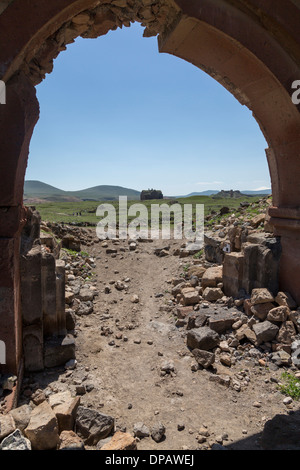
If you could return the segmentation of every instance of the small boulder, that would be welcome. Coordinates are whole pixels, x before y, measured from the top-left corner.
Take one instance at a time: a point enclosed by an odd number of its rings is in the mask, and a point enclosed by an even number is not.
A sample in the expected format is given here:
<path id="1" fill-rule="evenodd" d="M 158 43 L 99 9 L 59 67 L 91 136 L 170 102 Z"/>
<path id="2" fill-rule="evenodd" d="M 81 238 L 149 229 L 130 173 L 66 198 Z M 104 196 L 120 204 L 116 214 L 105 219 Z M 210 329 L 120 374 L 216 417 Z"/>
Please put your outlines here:
<path id="1" fill-rule="evenodd" d="M 282 343 L 287 345 L 291 345 L 294 340 L 296 335 L 296 331 L 294 325 L 292 321 L 284 321 L 280 326 L 276 339 L 279 343 Z"/>
<path id="2" fill-rule="evenodd" d="M 74 426 L 76 414 L 80 401 L 80 397 L 72 397 L 71 393 L 68 389 L 67 391 L 55 393 L 49 396 L 49 403 L 53 410 L 56 416 L 58 423 L 59 433 L 66 430 L 72 430 Z"/>
<path id="3" fill-rule="evenodd" d="M 271 292 L 266 288 L 256 288 L 252 290 L 251 295 L 251 305 L 261 304 L 265 303 L 274 302 L 274 298 Z"/>
<path id="4" fill-rule="evenodd" d="M 287 306 L 278 306 L 280 307 L 276 307 L 270 310 L 267 315 L 267 320 L 271 321 L 272 322 L 282 322 L 286 321 L 289 315 L 290 310 L 289 309 Z"/>
<path id="5" fill-rule="evenodd" d="M 206 287 L 203 292 L 203 299 L 209 302 L 214 302 L 220 299 L 224 296 L 222 289 L 215 287 Z"/>
<path id="6" fill-rule="evenodd" d="M 12 433 L 16 430 L 16 427 L 15 422 L 13 418 L 10 414 L 5 414 L 7 415 L 0 415 L 0 441 L 4 438 Z"/>
<path id="7" fill-rule="evenodd" d="M 199 297 L 198 291 L 192 287 L 186 287 L 181 290 L 181 300 L 184 306 L 190 306 L 199 303 L 200 298 Z"/>
<path id="8" fill-rule="evenodd" d="M 59 450 L 83 450 L 85 449 L 83 440 L 77 435 L 74 431 L 70 430 L 69 431 L 65 430 L 66 431 L 62 431 L 59 437 L 60 441 L 59 442 Z"/>
<path id="9" fill-rule="evenodd" d="M 201 282 L 201 286 L 204 290 L 207 287 L 217 287 L 217 286 L 223 279 L 223 266 L 217 266 L 215 267 L 211 267 L 206 270 L 202 277 Z"/>
<path id="10" fill-rule="evenodd" d="M 140 439 L 151 436 L 150 435 L 150 431 L 148 427 L 143 423 L 141 422 L 139 422 L 134 425 L 133 432 L 134 436 Z"/>
<path id="11" fill-rule="evenodd" d="M 158 443 L 165 437 L 166 427 L 160 422 L 154 425 L 151 430 L 151 436 L 154 441 Z"/>
<path id="12" fill-rule="evenodd" d="M 275 302 L 280 306 L 285 306 L 292 310 L 297 308 L 297 304 L 290 294 L 287 292 L 278 292 L 277 297 L 276 295 Z"/>
<path id="13" fill-rule="evenodd" d="M 250 307 L 250 311 L 254 316 L 263 321 L 266 320 L 268 314 L 270 310 L 274 309 L 275 305 L 273 303 L 269 302 L 265 303 L 259 304 L 256 304 Z"/>
<path id="14" fill-rule="evenodd" d="M 107 443 L 102 446 L 100 450 L 110 451 L 115 450 L 113 451 L 135 450 L 137 450 L 137 445 L 136 440 L 131 434 L 124 432 L 119 431 L 114 434 L 114 436 Z"/>
<path id="15" fill-rule="evenodd" d="M 224 311 L 211 316 L 208 319 L 208 326 L 219 334 L 221 334 L 230 329 L 232 326 L 237 320 L 237 316 L 235 311 Z"/>
<path id="16" fill-rule="evenodd" d="M 193 276 L 195 276 L 199 279 L 201 279 L 202 278 L 204 273 L 206 272 L 206 268 L 202 266 L 196 265 L 192 265 L 188 270 L 188 276 L 189 278 Z"/>
<path id="17" fill-rule="evenodd" d="M 211 350 L 219 344 L 220 339 L 218 334 L 210 328 L 205 326 L 199 328 L 195 328 L 188 331 L 187 336 L 187 345 L 190 349 Z"/>
<path id="18" fill-rule="evenodd" d="M 19 451 L 22 450 L 31 450 L 31 444 L 29 440 L 23 436 L 20 430 L 16 429 L 14 432 L 3 439 L 0 445 L 0 450 L 10 450 L 8 451 L 15 450 Z"/>
<path id="19" fill-rule="evenodd" d="M 259 345 L 265 342 L 272 341 L 276 336 L 280 328 L 269 321 L 267 319 L 266 321 L 257 323 L 252 326 L 253 330 L 256 336 L 256 341 L 257 345 Z"/>
<path id="20" fill-rule="evenodd" d="M 83 440 L 86 445 L 95 445 L 99 440 L 107 437 L 112 431 L 114 427 L 114 418 L 108 415 L 101 413 L 96 410 L 82 406 L 79 406 L 77 412 L 75 425 L 76 427 L 76 432 Z"/>
<path id="21" fill-rule="evenodd" d="M 192 352 L 197 362 L 201 367 L 206 369 L 212 366 L 215 361 L 215 354 L 212 352 L 195 348 Z"/>
<path id="22" fill-rule="evenodd" d="M 24 432 L 25 432 L 26 437 L 30 440 L 33 450 L 49 450 L 56 449 L 59 442 L 58 425 L 56 417 L 51 407 L 45 400 L 44 402 L 34 408 L 31 414 L 29 423 Z"/>
<path id="23" fill-rule="evenodd" d="M 8 413 L 13 417 L 17 429 L 21 430 L 19 431 L 24 431 L 24 430 L 27 426 L 30 420 L 31 411 L 31 407 L 29 405 L 25 404 L 21 406 L 13 409 Z"/>

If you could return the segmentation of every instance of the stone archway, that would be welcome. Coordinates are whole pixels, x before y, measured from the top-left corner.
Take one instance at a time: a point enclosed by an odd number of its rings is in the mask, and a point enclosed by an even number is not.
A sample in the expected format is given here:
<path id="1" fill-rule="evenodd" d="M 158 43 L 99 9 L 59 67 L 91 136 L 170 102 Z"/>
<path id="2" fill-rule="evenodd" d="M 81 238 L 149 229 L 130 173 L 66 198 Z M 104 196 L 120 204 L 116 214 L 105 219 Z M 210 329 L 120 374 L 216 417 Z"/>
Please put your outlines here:
<path id="1" fill-rule="evenodd" d="M 283 249 L 280 272 L 281 289 L 288 290 L 300 303 L 300 167 L 299 163 L 300 121 L 299 107 L 292 103 L 292 84 L 300 78 L 300 44 L 298 32 L 300 21 L 300 9 L 295 0 L 280 1 L 239 0 L 122 0 L 40 0 L 38 9 L 30 0 L 7 0 L 0 5 L 0 77 L 7 85 L 7 104 L 0 107 L 0 176 L 0 326 L 1 338 L 6 344 L 7 366 L 3 369 L 18 373 L 22 352 L 21 327 L 19 307 L 19 241 L 25 213 L 23 205 L 23 187 L 30 140 L 39 115 L 39 108 L 34 87 L 52 70 L 54 58 L 79 36 L 93 38 L 138 20 L 145 28 L 144 36 L 158 36 L 159 52 L 171 53 L 192 63 L 205 71 L 223 85 L 244 105 L 251 109 L 268 143 L 267 155 L 271 176 L 274 207 L 270 209 L 271 221 L 281 239 Z"/>

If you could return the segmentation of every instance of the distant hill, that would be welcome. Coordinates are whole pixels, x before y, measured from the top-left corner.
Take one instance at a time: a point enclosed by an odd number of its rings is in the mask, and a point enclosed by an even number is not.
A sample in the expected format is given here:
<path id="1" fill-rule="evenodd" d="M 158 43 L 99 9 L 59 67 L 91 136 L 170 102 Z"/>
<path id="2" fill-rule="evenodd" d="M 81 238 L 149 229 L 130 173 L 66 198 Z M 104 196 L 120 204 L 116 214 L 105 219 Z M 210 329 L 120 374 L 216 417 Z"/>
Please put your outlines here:
<path id="1" fill-rule="evenodd" d="M 76 191 L 72 192 L 68 192 L 69 195 L 80 198 L 82 200 L 94 200 L 98 201 L 105 200 L 115 200 L 119 198 L 119 196 L 126 196 L 132 200 L 136 200 L 140 198 L 140 192 L 135 190 L 118 186 L 101 185 L 97 186 L 83 190 Z"/>
<path id="2" fill-rule="evenodd" d="M 234 198 L 232 199 L 240 198 L 246 196 L 246 195 L 242 193 L 238 190 L 221 190 L 221 191 L 214 195 L 213 194 L 213 199 L 222 198 L 222 199 L 227 198 Z"/>
<path id="3" fill-rule="evenodd" d="M 94 187 L 76 191 L 65 191 L 39 181 L 29 180 L 25 181 L 24 190 L 24 202 L 28 202 L 33 203 L 35 199 L 40 203 L 43 200 L 49 202 L 72 202 L 86 200 L 102 201 L 107 200 L 115 200 L 119 198 L 119 196 L 127 196 L 129 200 L 138 200 L 140 197 L 140 192 L 135 190 L 118 186 L 102 185 L 96 186 Z"/>
<path id="4" fill-rule="evenodd" d="M 176 196 L 177 198 L 181 198 L 197 196 L 210 196 L 218 193 L 218 190 L 205 190 L 207 191 L 197 192 L 193 192 L 183 196 Z"/>
<path id="5" fill-rule="evenodd" d="M 264 190 L 260 190 L 256 191 L 250 190 L 243 190 L 242 193 L 248 195 L 255 195 L 253 196 L 262 195 L 270 195 L 272 194 L 272 190 L 271 189 L 268 189 Z"/>
<path id="6" fill-rule="evenodd" d="M 28 180 L 30 181 L 25 181 L 24 190 L 24 194 L 29 197 L 39 196 L 43 196 L 47 197 L 52 196 L 64 195 L 65 193 L 64 191 L 52 186 L 42 182 L 33 180 Z"/>
<path id="7" fill-rule="evenodd" d="M 119 186 L 105 185 L 101 185 L 77 191 L 65 191 L 40 181 L 33 180 L 25 181 L 24 190 L 24 202 L 28 204 L 35 204 L 45 202 L 73 202 L 86 200 L 101 201 L 117 200 L 121 196 L 127 196 L 129 200 L 139 200 L 141 193 L 137 190 L 126 188 Z M 206 190 L 208 191 L 197 192 L 193 192 L 187 195 L 169 197 L 174 199 L 197 196 L 214 196 L 221 192 L 217 190 Z M 270 195 L 271 193 L 271 189 L 270 190 L 252 191 L 248 190 L 242 191 L 236 191 L 236 193 L 240 193 L 242 198 L 243 195 L 251 196 Z M 231 197 L 225 195 L 219 197 Z M 225 191 L 224 193 L 229 193 L 229 191 Z"/>
<path id="8" fill-rule="evenodd" d="M 256 191 L 252 190 L 245 190 L 239 191 L 243 197 L 245 194 L 246 196 L 250 196 L 271 195 L 272 193 L 271 189 L 267 189 L 265 190 Z M 187 195 L 181 196 L 174 196 L 177 198 L 182 198 L 196 196 L 212 196 L 216 195 L 221 191 L 217 190 L 208 190 L 206 191 L 198 192 L 194 192 Z M 227 197 L 229 196 L 225 196 L 223 197 Z"/>

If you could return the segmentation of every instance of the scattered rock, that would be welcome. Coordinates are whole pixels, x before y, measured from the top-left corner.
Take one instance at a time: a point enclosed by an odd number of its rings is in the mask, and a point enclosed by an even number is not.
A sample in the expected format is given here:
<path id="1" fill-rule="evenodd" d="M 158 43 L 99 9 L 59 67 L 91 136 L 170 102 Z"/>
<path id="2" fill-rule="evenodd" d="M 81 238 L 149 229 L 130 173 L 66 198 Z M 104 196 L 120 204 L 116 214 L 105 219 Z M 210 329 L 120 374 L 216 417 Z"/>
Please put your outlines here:
<path id="1" fill-rule="evenodd" d="M 154 441 L 158 443 L 165 437 L 166 428 L 165 427 L 161 422 L 157 423 L 151 428 L 151 436 Z"/>
<path id="2" fill-rule="evenodd" d="M 131 297 L 131 299 L 130 299 L 132 303 L 139 303 L 140 300 L 138 295 L 137 294 L 133 294 Z"/>
<path id="3" fill-rule="evenodd" d="M 267 303 L 274 302 L 275 299 L 269 290 L 265 288 L 255 288 L 257 289 L 253 289 L 251 295 L 251 304 L 253 305 Z"/>
<path id="4" fill-rule="evenodd" d="M 194 305 L 200 302 L 198 301 L 200 300 L 198 292 L 192 287 L 186 287 L 181 290 L 181 300 L 183 305 L 186 306 Z"/>
<path id="5" fill-rule="evenodd" d="M 32 411 L 30 406 L 28 404 L 24 404 L 24 405 L 18 407 L 11 410 L 9 413 L 13 418 L 15 423 L 16 428 L 23 432 L 24 430 L 27 426 L 30 420 L 31 411 Z"/>
<path id="6" fill-rule="evenodd" d="M 202 350 L 210 350 L 216 347 L 219 343 L 220 339 L 218 334 L 209 327 L 203 326 L 203 327 L 190 330 L 187 334 L 187 346 L 192 350 L 196 348 Z"/>
<path id="7" fill-rule="evenodd" d="M 222 282 L 223 276 L 223 266 L 219 266 L 215 267 L 212 267 L 207 269 L 204 273 L 201 280 L 201 287 L 204 289 L 208 287 L 212 288 L 217 287 L 218 283 Z"/>
<path id="8" fill-rule="evenodd" d="M 135 423 L 133 431 L 134 436 L 140 439 L 151 436 L 150 435 L 150 431 L 148 427 L 143 423 L 141 422 Z"/>
<path id="9" fill-rule="evenodd" d="M 203 299 L 209 302 L 214 302 L 222 298 L 224 295 L 223 291 L 220 288 L 206 287 L 203 293 Z"/>
<path id="10" fill-rule="evenodd" d="M 8 450 L 10 451 L 14 450 L 18 451 L 27 450 L 31 450 L 31 444 L 29 440 L 24 437 L 19 429 L 17 429 L 11 434 L 3 439 L 0 445 L 0 450 Z"/>
<path id="11" fill-rule="evenodd" d="M 12 433 L 16 430 L 16 427 L 15 422 L 13 418 L 10 414 L 6 415 L 0 415 L 0 441 L 4 438 Z"/>
<path id="12" fill-rule="evenodd" d="M 137 450 L 137 446 L 136 439 L 128 433 L 117 431 L 109 442 L 105 444 L 101 447 L 101 450 L 110 451 L 116 451 L 133 450 Z"/>
<path id="13" fill-rule="evenodd" d="M 288 318 L 290 311 L 288 307 L 286 306 L 278 306 L 280 307 L 276 307 L 270 310 L 267 315 L 267 320 L 269 320 L 271 322 L 284 322 Z"/>
<path id="14" fill-rule="evenodd" d="M 192 352 L 198 364 L 202 367 L 206 369 L 212 366 L 215 361 L 215 354 L 211 352 L 206 350 L 202 350 L 195 348 Z"/>
<path id="15" fill-rule="evenodd" d="M 49 403 L 53 410 L 56 416 L 58 424 L 59 432 L 60 433 L 63 431 L 71 431 L 74 426 L 76 415 L 80 402 L 80 397 L 72 397 L 71 392 L 67 390 L 68 391 L 56 393 L 49 396 Z"/>
<path id="16" fill-rule="evenodd" d="M 58 424 L 56 417 L 50 405 L 45 401 L 32 410 L 29 423 L 24 432 L 26 436 L 30 441 L 33 450 L 49 450 L 56 449 L 59 443 Z"/>
<path id="17" fill-rule="evenodd" d="M 258 346 L 259 345 L 265 342 L 272 341 L 276 336 L 280 328 L 269 321 L 267 319 L 266 321 L 257 323 L 253 326 L 253 330 L 256 336 L 256 341 Z"/>
<path id="18" fill-rule="evenodd" d="M 83 450 L 85 449 L 83 440 L 73 431 L 72 430 L 66 431 L 62 431 L 59 437 L 59 450 Z"/>

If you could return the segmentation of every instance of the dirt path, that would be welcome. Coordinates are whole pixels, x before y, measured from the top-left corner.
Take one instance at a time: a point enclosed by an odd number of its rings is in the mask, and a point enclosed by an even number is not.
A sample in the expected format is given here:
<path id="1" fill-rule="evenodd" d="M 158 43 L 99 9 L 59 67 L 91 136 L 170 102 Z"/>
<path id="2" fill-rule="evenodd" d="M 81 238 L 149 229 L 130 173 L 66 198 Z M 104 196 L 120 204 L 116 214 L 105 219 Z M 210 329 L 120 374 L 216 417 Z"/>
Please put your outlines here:
<path id="1" fill-rule="evenodd" d="M 96 261 L 94 284 L 99 292 L 94 305 L 94 313 L 77 319 L 77 367 L 65 381 L 73 384 L 83 380 L 89 392 L 82 396 L 81 403 L 115 417 L 117 428 L 133 432 L 134 423 L 141 422 L 150 428 L 157 422 L 163 423 L 166 428 L 166 438 L 158 444 L 149 436 L 138 442 L 138 449 L 166 449 L 170 450 L 208 448 L 214 442 L 237 449 L 257 449 L 256 442 L 266 421 L 278 413 L 283 414 L 288 411 L 273 379 L 280 376 L 281 371 L 272 371 L 259 365 L 255 360 L 239 361 L 229 368 L 216 363 L 218 372 L 232 375 L 243 372 L 242 389 L 238 392 L 232 388 L 210 381 L 211 372 L 204 370 L 192 371 L 191 366 L 194 360 L 185 343 L 185 328 L 176 328 L 174 316 L 170 307 L 172 300 L 170 280 L 183 272 L 182 265 L 189 261 L 171 255 L 161 258 L 153 253 L 155 247 L 163 246 L 166 242 L 140 243 L 135 251 L 130 251 L 126 241 L 115 244 L 109 241 L 108 246 L 117 250 L 117 254 L 107 254 L 101 243 L 93 245 L 89 251 Z M 120 280 L 128 287 L 118 291 L 115 283 Z M 172 371 L 164 375 L 161 366 L 169 367 Z M 132 303 L 132 295 L 138 295 L 139 303 Z M 111 292 L 105 294 L 105 286 L 110 286 Z M 202 433 L 199 440 L 199 429 Z"/>

